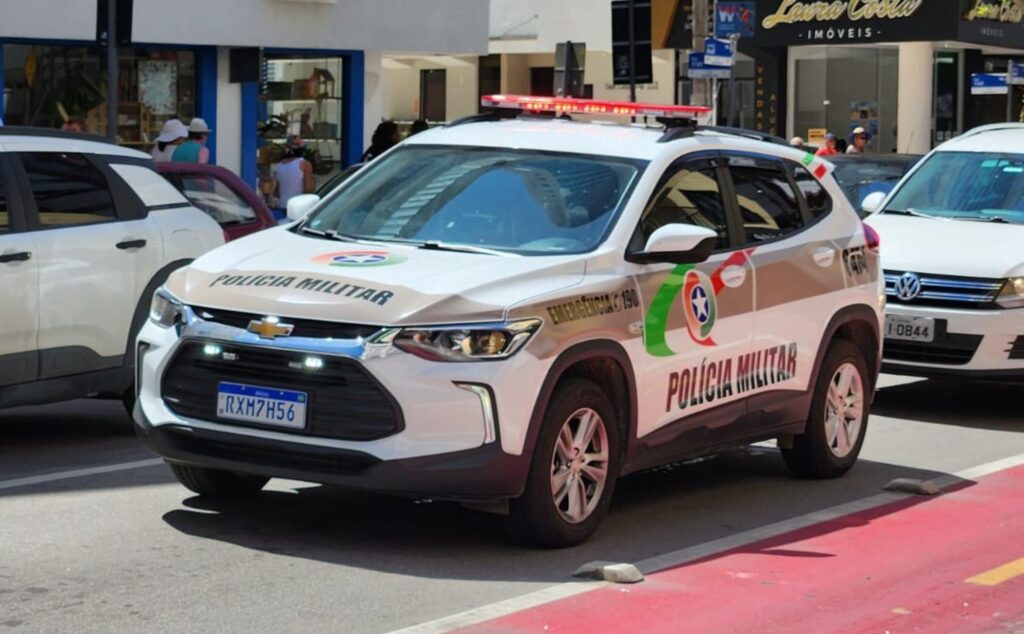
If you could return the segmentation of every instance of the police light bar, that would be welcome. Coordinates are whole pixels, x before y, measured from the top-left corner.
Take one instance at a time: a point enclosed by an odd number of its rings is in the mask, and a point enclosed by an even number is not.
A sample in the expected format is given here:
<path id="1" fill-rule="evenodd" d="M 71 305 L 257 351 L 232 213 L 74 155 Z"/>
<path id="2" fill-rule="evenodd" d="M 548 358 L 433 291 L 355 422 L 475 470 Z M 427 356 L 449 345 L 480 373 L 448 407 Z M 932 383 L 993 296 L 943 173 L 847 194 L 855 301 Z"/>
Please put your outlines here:
<path id="1" fill-rule="evenodd" d="M 706 115 L 711 112 L 711 108 L 700 106 L 665 105 L 554 97 L 538 97 L 518 95 L 489 95 L 481 97 L 481 105 L 485 107 L 509 109 L 531 112 L 552 112 L 560 114 L 599 114 L 621 116 L 645 116 L 663 118 L 693 119 L 701 115 Z"/>

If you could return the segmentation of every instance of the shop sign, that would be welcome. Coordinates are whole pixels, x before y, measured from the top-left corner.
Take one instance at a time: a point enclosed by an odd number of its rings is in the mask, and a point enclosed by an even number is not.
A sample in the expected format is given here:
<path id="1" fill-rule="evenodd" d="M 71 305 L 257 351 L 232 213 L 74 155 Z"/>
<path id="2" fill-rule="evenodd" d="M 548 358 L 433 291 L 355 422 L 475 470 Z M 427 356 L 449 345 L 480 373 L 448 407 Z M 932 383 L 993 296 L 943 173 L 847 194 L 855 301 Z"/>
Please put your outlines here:
<path id="1" fill-rule="evenodd" d="M 926 4 L 924 0 L 759 0 L 757 4 L 757 27 L 754 37 L 756 46 L 781 46 L 878 42 L 883 41 L 928 41 L 940 39 L 953 39 L 962 12 L 959 3 L 953 0 L 932 1 Z"/>
<path id="2" fill-rule="evenodd" d="M 811 145 L 816 146 L 823 146 L 826 140 L 825 137 L 828 132 L 828 130 L 824 128 L 809 128 L 807 134 L 806 142 Z"/>
<path id="3" fill-rule="evenodd" d="M 756 3 L 751 1 L 733 2 L 719 1 L 714 11 L 715 37 L 724 39 L 732 36 L 751 37 L 755 34 L 756 22 Z"/>
<path id="4" fill-rule="evenodd" d="M 704 53 L 692 53 L 689 55 L 688 70 L 688 76 L 693 79 L 729 79 L 731 76 L 732 67 L 726 66 L 711 65 L 706 62 Z"/>
<path id="5" fill-rule="evenodd" d="M 1010 70 L 1008 78 L 1008 83 L 1012 85 L 1024 85 L 1024 62 L 1018 62 L 1010 61 Z"/>
<path id="6" fill-rule="evenodd" d="M 705 48 L 704 63 L 713 66 L 732 66 L 734 62 L 734 55 L 732 42 L 725 40 L 712 38 L 708 38 L 705 43 Z"/>
<path id="7" fill-rule="evenodd" d="M 963 18 L 967 20 L 973 20 L 978 19 L 1017 24 L 1024 22 L 1024 0 L 971 0 L 971 3 Z"/>
<path id="8" fill-rule="evenodd" d="M 971 75 L 971 95 L 1006 95 L 1008 92 L 1007 79 L 1006 74 L 1000 73 L 975 73 Z"/>

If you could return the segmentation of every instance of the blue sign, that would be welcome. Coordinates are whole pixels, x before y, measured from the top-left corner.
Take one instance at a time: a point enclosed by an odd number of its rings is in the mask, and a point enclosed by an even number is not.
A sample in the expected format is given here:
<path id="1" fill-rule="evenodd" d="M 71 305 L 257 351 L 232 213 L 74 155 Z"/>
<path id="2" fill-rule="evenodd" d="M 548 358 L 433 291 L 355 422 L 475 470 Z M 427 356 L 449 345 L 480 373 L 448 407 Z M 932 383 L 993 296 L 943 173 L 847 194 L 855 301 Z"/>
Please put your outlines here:
<path id="1" fill-rule="evenodd" d="M 727 38 L 733 35 L 737 35 L 741 37 L 753 37 L 755 33 L 756 17 L 756 2 L 750 1 L 719 1 L 714 12 L 715 34 L 716 38 Z"/>
<path id="2" fill-rule="evenodd" d="M 1009 84 L 1014 85 L 1024 85 L 1024 62 L 1011 61 L 1010 65 Z"/>
<path id="3" fill-rule="evenodd" d="M 707 38 L 705 45 L 705 55 L 704 60 L 705 64 L 717 66 L 732 66 L 734 62 L 734 55 L 732 42 L 726 40 L 711 38 Z"/>
<path id="4" fill-rule="evenodd" d="M 688 76 L 691 78 L 703 79 L 701 78 L 724 79 L 730 79 L 732 69 L 728 66 L 711 65 L 706 63 L 704 53 L 690 53 L 688 63 Z"/>
<path id="5" fill-rule="evenodd" d="M 1006 95 L 1008 92 L 1006 74 L 1000 73 L 975 73 L 971 75 L 971 95 Z"/>

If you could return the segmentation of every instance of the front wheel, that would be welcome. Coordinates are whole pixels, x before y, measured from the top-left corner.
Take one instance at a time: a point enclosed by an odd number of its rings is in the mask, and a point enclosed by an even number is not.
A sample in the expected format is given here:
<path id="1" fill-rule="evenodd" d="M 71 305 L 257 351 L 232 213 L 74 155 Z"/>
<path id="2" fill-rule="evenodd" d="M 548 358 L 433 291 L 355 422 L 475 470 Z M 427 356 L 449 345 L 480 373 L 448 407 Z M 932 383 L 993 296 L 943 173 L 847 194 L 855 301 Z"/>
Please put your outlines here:
<path id="1" fill-rule="evenodd" d="M 619 468 L 619 433 L 614 409 L 605 393 L 594 382 L 573 378 L 558 387 L 547 408 L 534 452 L 524 494 L 511 502 L 509 521 L 514 537 L 532 545 L 547 547 L 565 547 L 583 542 L 596 530 L 608 509 Z"/>
<path id="2" fill-rule="evenodd" d="M 830 346 L 815 382 L 810 414 L 805 432 L 794 439 L 792 448 L 781 448 L 782 458 L 793 472 L 803 477 L 824 479 L 841 476 L 855 464 L 863 443 L 867 427 L 872 381 L 863 355 L 857 347 L 845 340 L 836 340 Z"/>
<path id="3" fill-rule="evenodd" d="M 188 489 L 202 496 L 221 498 L 241 497 L 254 494 L 261 490 L 270 479 L 266 477 L 238 474 L 226 471 L 176 463 L 169 463 L 172 472 L 178 481 Z"/>

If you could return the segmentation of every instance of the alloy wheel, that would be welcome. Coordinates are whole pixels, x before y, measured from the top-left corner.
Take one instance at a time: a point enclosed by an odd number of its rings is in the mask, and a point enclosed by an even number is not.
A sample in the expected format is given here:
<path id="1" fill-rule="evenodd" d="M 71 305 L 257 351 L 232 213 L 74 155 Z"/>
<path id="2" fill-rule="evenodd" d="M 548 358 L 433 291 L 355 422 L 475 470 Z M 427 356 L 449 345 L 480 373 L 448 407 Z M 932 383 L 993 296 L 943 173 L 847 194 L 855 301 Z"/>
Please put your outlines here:
<path id="1" fill-rule="evenodd" d="M 580 408 L 570 415 L 563 425 L 556 440 L 551 467 L 551 489 L 554 503 L 564 521 L 576 524 L 587 519 L 600 502 L 608 478 L 609 460 L 608 438 L 604 420 L 597 412 L 589 408 Z"/>

